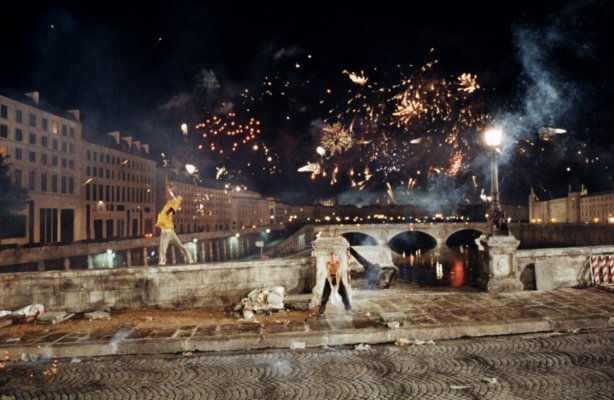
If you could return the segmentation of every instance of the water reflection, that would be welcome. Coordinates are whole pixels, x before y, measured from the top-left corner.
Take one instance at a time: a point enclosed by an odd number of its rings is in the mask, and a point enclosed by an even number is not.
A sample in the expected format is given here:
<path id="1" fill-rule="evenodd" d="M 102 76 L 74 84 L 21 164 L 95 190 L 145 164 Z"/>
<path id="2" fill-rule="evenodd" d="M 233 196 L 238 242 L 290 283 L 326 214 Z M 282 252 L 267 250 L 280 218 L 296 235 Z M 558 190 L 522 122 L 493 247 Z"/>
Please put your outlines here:
<path id="1" fill-rule="evenodd" d="M 457 287 L 474 285 L 478 274 L 479 262 L 479 253 L 476 245 L 467 245 L 451 248 L 444 245 L 443 248 L 438 247 L 431 249 L 412 249 L 398 257 L 395 263 L 399 269 L 399 280 L 405 283 L 415 284 L 419 286 Z"/>

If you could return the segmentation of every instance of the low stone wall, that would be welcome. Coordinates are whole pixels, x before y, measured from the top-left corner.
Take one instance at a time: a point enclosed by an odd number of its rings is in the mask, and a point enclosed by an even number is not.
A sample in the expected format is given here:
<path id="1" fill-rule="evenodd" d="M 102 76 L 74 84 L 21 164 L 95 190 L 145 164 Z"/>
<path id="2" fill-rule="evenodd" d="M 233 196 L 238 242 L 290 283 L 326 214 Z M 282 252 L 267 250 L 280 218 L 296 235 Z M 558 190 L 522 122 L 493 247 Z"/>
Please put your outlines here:
<path id="1" fill-rule="evenodd" d="M 614 246 L 608 246 L 598 246 L 555 248 L 536 249 L 530 250 L 517 250 L 516 256 L 520 278 L 526 289 L 550 290 L 556 288 L 580 286 L 588 285 L 591 281 L 588 260 L 591 255 L 614 254 Z"/>
<path id="2" fill-rule="evenodd" d="M 273 285 L 284 286 L 287 293 L 305 293 L 310 291 L 315 281 L 315 266 L 312 256 L 299 259 L 280 259 L 178 266 L 33 272 L 0 274 L 0 309 L 14 310 L 29 304 L 40 303 L 51 309 L 77 312 L 88 311 L 107 307 L 117 310 L 133 310 L 149 308 L 169 309 L 220 306 L 232 306 L 242 299 L 252 289 Z"/>

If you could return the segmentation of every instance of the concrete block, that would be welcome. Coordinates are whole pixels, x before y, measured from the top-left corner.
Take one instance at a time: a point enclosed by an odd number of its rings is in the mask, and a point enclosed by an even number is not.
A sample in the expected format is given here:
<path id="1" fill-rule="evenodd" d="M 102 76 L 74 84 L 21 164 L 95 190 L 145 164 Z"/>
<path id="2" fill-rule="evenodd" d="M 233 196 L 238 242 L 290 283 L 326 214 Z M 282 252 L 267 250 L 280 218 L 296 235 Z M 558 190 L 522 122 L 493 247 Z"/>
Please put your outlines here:
<path id="1" fill-rule="evenodd" d="M 555 289 L 554 276 L 553 271 L 550 265 L 546 264 L 542 264 L 536 263 L 535 268 L 535 281 L 537 290 L 551 290 Z"/>
<path id="2" fill-rule="evenodd" d="M 86 313 L 85 312 L 84 317 L 90 320 L 109 320 L 111 317 L 110 313 L 103 311 L 95 311 L 93 312 Z"/>
<path id="3" fill-rule="evenodd" d="M 399 326 L 404 324 L 407 318 L 405 313 L 401 312 L 387 312 L 385 313 L 380 313 L 378 323 L 382 325 L 390 327 L 390 324 L 394 323 L 398 323 Z"/>

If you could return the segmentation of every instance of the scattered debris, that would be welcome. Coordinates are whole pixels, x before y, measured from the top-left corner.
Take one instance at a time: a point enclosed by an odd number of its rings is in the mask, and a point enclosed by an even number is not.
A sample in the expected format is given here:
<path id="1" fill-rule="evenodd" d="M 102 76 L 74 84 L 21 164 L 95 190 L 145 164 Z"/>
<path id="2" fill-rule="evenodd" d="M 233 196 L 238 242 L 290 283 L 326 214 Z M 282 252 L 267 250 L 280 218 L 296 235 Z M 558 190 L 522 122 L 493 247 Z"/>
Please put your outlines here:
<path id="1" fill-rule="evenodd" d="M 279 311 L 284 309 L 284 303 L 285 289 L 281 286 L 274 286 L 253 290 L 235 306 L 234 311 L 240 311 L 245 319 L 249 319 L 253 318 L 255 312 L 262 312 Z"/>
<path id="2" fill-rule="evenodd" d="M 70 362 L 73 363 L 80 363 L 82 360 L 79 358 L 72 358 Z"/>
<path id="3" fill-rule="evenodd" d="M 306 346 L 305 342 L 296 341 L 292 340 L 290 344 L 290 348 L 293 350 L 298 349 L 305 349 L 306 347 Z"/>
<path id="4" fill-rule="evenodd" d="M 371 349 L 370 345 L 368 344 L 359 344 L 355 346 L 354 350 L 360 350 L 358 351 L 367 350 Z"/>
<path id="5" fill-rule="evenodd" d="M 497 378 L 493 377 L 492 378 L 486 377 L 482 377 L 481 380 L 482 381 L 489 384 L 496 384 L 497 382 Z"/>
<path id="6" fill-rule="evenodd" d="M 45 309 L 44 305 L 40 304 L 32 304 L 15 311 L 12 314 L 12 316 L 22 322 L 31 322 L 36 320 L 40 314 L 45 313 Z"/>
<path id="7" fill-rule="evenodd" d="M 365 315 L 368 317 L 371 317 L 371 313 L 369 312 L 368 311 Z"/>
<path id="8" fill-rule="evenodd" d="M 76 314 L 72 313 L 69 314 L 64 311 L 51 311 L 41 315 L 37 318 L 37 322 L 44 324 L 50 324 L 54 325 L 65 321 L 71 318 Z"/>
<path id="9" fill-rule="evenodd" d="M 5 340 L 5 342 L 9 342 L 7 343 L 13 342 L 17 342 L 21 340 L 21 338 L 17 337 L 19 338 L 10 338 Z"/>
<path id="10" fill-rule="evenodd" d="M 380 313 L 378 321 L 379 324 L 385 326 L 392 329 L 396 329 L 403 325 L 406 319 L 406 315 L 402 312 L 388 312 L 386 313 Z"/>
<path id="11" fill-rule="evenodd" d="M 142 319 L 144 319 L 144 321 L 149 322 L 153 321 L 154 318 L 151 316 L 146 316 Z"/>
<path id="12" fill-rule="evenodd" d="M 401 338 L 399 338 L 395 341 L 395 345 L 399 347 L 403 347 L 407 346 L 412 343 L 409 340 Z"/>
<path id="13" fill-rule="evenodd" d="M 389 329 L 398 329 L 400 327 L 400 323 L 397 321 L 391 321 L 393 322 L 389 322 L 386 324 Z"/>
<path id="14" fill-rule="evenodd" d="M 8 318 L 12 313 L 11 311 L 5 310 L 0 310 L 0 320 L 3 319 Z"/>
<path id="15" fill-rule="evenodd" d="M 22 362 L 23 361 L 36 361 L 39 359 L 39 355 L 35 354 L 26 353 L 22 353 L 20 358 Z"/>
<path id="16" fill-rule="evenodd" d="M 414 343 L 416 345 L 426 345 L 424 344 L 432 345 L 430 344 L 434 345 L 435 343 L 434 341 L 429 339 L 430 340 L 425 341 L 417 339 L 416 339 Z"/>
<path id="17" fill-rule="evenodd" d="M 470 389 L 473 387 L 469 385 L 450 385 L 450 388 L 454 390 L 461 390 Z"/>
<path id="18" fill-rule="evenodd" d="M 578 328 L 574 329 L 571 329 L 567 330 L 567 333 L 572 333 L 574 334 L 579 332 L 581 330 Z"/>
<path id="19" fill-rule="evenodd" d="M 185 351 L 187 352 L 183 352 L 182 355 L 187 356 L 191 356 L 194 354 L 190 351 Z"/>
<path id="20" fill-rule="evenodd" d="M 99 311 L 97 311 L 86 313 L 85 312 L 84 317 L 90 320 L 110 320 L 111 316 L 109 312 L 97 310 Z"/>

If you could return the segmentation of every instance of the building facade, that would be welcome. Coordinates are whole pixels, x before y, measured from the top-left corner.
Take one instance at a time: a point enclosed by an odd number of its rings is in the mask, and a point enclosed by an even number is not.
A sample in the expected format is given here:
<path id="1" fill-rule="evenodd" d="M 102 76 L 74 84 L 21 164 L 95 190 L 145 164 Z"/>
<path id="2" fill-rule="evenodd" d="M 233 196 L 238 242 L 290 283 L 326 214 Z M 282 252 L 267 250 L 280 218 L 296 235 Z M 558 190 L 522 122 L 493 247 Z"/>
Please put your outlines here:
<path id="1" fill-rule="evenodd" d="M 23 226 L 16 226 L 8 237 L 2 238 L 4 243 L 13 243 L 17 244 L 36 243 L 49 244 L 62 242 L 69 243 L 84 236 L 83 228 L 76 223 L 82 218 L 83 211 L 79 201 L 78 187 L 82 178 L 81 172 L 82 128 L 79 111 L 60 112 L 40 104 L 39 92 L 33 92 L 18 100 L 0 95 L 0 153 L 9 157 L 13 178 L 17 185 L 28 189 L 29 200 L 24 213 Z"/>
<path id="2" fill-rule="evenodd" d="M 104 240 L 154 235 L 155 203 L 155 183 L 156 162 L 145 157 L 148 152 L 148 146 L 135 142 L 129 137 L 121 138 L 118 131 L 110 134 L 114 139 L 109 147 L 84 141 L 84 161 L 85 177 L 78 194 L 85 209 L 85 217 L 82 222 L 85 233 L 85 239 Z"/>
<path id="3" fill-rule="evenodd" d="M 592 194 L 588 194 L 587 190 L 582 186 L 580 191 L 573 192 L 570 188 L 566 197 L 544 201 L 539 201 L 532 189 L 529 198 L 529 221 L 532 223 L 581 223 L 614 224 L 614 192 L 605 192 Z"/>

